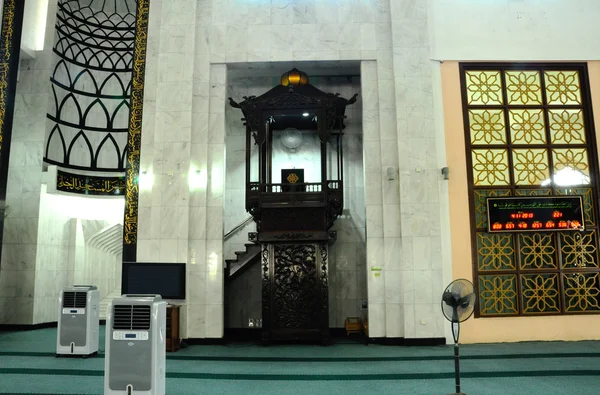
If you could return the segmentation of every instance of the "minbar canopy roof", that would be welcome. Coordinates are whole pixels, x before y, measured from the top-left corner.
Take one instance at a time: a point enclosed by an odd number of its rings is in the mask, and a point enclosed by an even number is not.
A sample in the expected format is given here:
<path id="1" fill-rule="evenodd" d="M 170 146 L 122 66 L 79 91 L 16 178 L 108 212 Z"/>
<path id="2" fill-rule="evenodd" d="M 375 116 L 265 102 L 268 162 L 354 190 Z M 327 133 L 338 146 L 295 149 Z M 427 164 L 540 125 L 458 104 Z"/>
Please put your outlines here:
<path id="1" fill-rule="evenodd" d="M 269 115 L 267 110 L 289 110 L 322 109 L 325 117 L 325 128 L 319 128 L 321 135 L 321 131 L 328 135 L 335 130 L 340 130 L 344 128 L 343 120 L 346 106 L 355 103 L 358 93 L 349 99 L 342 98 L 338 94 L 326 93 L 310 84 L 307 78 L 295 86 L 291 80 L 287 86 L 281 84 L 259 96 L 243 96 L 244 100 L 238 104 L 230 96 L 229 100 L 231 106 L 242 110 L 247 125 L 251 131 L 257 131 L 259 143 L 264 141 L 264 122 Z M 294 69 L 282 75 L 282 80 L 288 75 L 295 73 L 306 74 Z M 321 136 L 322 141 L 326 141 L 329 136 Z"/>

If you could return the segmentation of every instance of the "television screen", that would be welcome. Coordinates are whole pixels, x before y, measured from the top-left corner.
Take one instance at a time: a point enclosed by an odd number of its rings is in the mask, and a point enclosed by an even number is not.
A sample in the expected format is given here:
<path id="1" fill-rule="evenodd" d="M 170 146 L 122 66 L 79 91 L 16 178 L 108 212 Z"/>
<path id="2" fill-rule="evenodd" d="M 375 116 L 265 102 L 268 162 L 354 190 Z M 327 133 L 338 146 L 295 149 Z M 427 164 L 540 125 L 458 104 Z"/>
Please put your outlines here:
<path id="1" fill-rule="evenodd" d="M 164 299 L 185 299 L 186 295 L 186 271 L 184 263 L 157 263 L 135 262 L 123 262 L 122 273 L 122 294 L 158 294 Z"/>

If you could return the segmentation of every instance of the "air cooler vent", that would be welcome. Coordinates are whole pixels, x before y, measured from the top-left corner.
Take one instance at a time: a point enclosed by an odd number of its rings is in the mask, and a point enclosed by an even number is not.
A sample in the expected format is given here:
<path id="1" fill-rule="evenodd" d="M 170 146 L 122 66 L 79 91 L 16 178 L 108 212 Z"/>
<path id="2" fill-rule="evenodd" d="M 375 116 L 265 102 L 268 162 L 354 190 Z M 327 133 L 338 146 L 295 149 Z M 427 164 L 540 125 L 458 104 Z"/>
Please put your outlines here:
<path id="1" fill-rule="evenodd" d="M 87 299 L 87 292 L 64 291 L 63 294 L 63 308 L 85 308 Z"/>
<path id="2" fill-rule="evenodd" d="M 150 310 L 150 306 L 140 305 L 113 305 L 113 329 L 118 330 L 148 330 L 150 327 L 151 314 Z"/>

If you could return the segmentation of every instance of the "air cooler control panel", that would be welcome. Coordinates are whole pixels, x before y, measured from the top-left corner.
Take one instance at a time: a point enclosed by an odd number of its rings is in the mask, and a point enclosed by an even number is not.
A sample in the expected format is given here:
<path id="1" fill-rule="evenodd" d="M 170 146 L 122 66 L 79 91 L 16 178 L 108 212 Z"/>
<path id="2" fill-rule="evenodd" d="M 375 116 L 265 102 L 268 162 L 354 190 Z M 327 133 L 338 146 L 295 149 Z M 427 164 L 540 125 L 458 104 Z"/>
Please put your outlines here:
<path id="1" fill-rule="evenodd" d="M 62 310 L 62 314 L 85 314 L 85 308 L 63 308 Z"/>
<path id="2" fill-rule="evenodd" d="M 134 340 L 148 340 L 148 332 L 146 331 L 113 331 L 113 340 L 125 340 L 129 341 Z"/>

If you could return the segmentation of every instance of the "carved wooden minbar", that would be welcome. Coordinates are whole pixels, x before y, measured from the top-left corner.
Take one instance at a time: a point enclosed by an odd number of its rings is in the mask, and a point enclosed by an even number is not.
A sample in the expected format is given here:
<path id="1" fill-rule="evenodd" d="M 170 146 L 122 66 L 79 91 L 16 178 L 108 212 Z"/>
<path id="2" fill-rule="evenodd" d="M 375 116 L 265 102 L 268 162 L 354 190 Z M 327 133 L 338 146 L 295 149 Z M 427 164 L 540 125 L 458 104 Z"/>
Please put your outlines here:
<path id="1" fill-rule="evenodd" d="M 326 93 L 309 84 L 307 75 L 295 69 L 282 75 L 282 83 L 260 96 L 245 97 L 240 104 L 229 98 L 231 105 L 243 111 L 246 130 L 246 209 L 253 217 L 257 225 L 257 231 L 250 240 L 261 245 L 262 301 L 262 338 L 264 342 L 283 339 L 316 339 L 325 342 L 329 339 L 328 306 L 328 245 L 335 240 L 335 233 L 329 230 L 343 209 L 343 148 L 342 141 L 346 106 L 355 102 L 357 94 L 348 100 L 335 94 Z M 319 149 L 314 155 L 315 161 L 321 164 L 316 180 L 304 180 L 304 169 L 298 169 L 297 174 L 291 169 L 276 169 L 274 162 L 278 132 L 301 129 L 309 138 L 317 137 Z M 272 182 L 279 170 L 283 176 L 281 182 Z M 295 146 L 287 154 L 294 159 Z"/>

